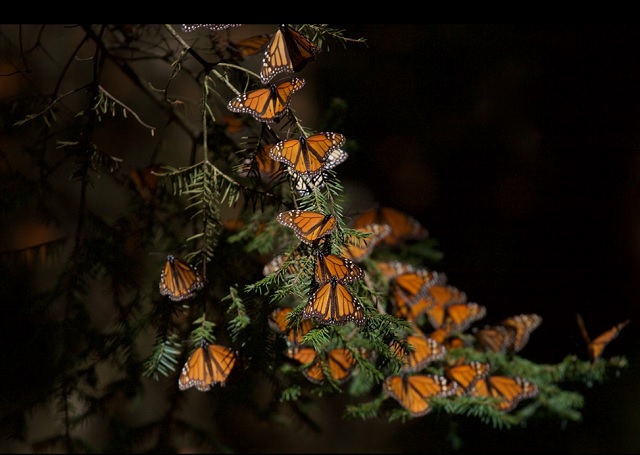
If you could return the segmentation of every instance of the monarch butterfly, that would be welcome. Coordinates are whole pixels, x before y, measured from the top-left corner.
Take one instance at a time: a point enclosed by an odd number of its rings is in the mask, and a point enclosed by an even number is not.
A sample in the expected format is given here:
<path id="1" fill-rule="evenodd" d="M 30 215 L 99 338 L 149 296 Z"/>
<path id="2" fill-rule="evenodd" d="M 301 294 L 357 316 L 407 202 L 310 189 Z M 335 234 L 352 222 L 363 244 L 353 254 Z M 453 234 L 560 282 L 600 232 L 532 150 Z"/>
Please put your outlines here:
<path id="1" fill-rule="evenodd" d="M 428 374 L 400 374 L 387 377 L 383 384 L 383 389 L 386 395 L 393 397 L 399 404 L 410 412 L 415 417 L 426 415 L 431 409 L 430 400 L 433 397 L 448 397 L 456 394 L 458 388 L 457 383 L 448 380 L 443 376 Z"/>
<path id="2" fill-rule="evenodd" d="M 213 31 L 220 31 L 225 30 L 232 27 L 237 27 L 243 24 L 182 24 L 182 28 L 184 32 L 191 32 L 199 28 L 207 28 Z"/>
<path id="3" fill-rule="evenodd" d="M 224 386 L 228 377 L 236 362 L 237 358 L 235 351 L 230 348 L 216 344 L 210 344 L 203 339 L 200 346 L 191 355 L 188 360 L 184 365 L 180 375 L 178 384 L 180 390 L 185 390 L 191 387 L 196 387 L 197 390 L 205 392 L 209 390 L 214 384 L 219 383 Z"/>
<path id="4" fill-rule="evenodd" d="M 313 327 L 313 323 L 309 320 L 302 320 L 298 327 L 292 327 L 289 325 L 288 316 L 291 312 L 293 308 L 286 308 L 282 307 L 276 309 L 270 314 L 268 322 L 271 328 L 277 332 L 286 335 L 288 344 L 287 349 L 285 353 L 291 358 L 294 358 L 297 352 L 302 349 L 302 339 Z"/>
<path id="5" fill-rule="evenodd" d="M 239 58 L 242 59 L 256 54 L 263 50 L 272 37 L 272 34 L 261 34 L 234 41 L 230 41 L 228 45 L 229 50 Z"/>
<path id="6" fill-rule="evenodd" d="M 614 339 L 618 336 L 621 331 L 630 321 L 629 319 L 618 324 L 607 330 L 594 339 L 591 340 L 586 330 L 582 317 L 578 314 L 576 314 L 577 320 L 581 333 L 586 344 L 589 357 L 589 359 L 593 362 L 600 358 L 605 347 Z"/>
<path id="7" fill-rule="evenodd" d="M 479 345 L 486 351 L 498 352 L 503 353 L 508 351 L 514 344 L 516 332 L 513 328 L 501 325 L 495 325 L 493 326 L 487 326 L 475 332 L 476 339 Z"/>
<path id="8" fill-rule="evenodd" d="M 463 348 L 471 345 L 473 341 L 469 341 L 462 337 L 457 335 L 453 335 L 447 331 L 442 328 L 437 328 L 427 336 L 431 338 L 444 345 L 447 350 L 459 348 Z"/>
<path id="9" fill-rule="evenodd" d="M 451 285 L 443 285 L 435 284 L 427 289 L 428 293 L 427 298 L 431 301 L 426 311 L 430 323 L 434 329 L 441 327 L 445 319 L 446 313 L 446 309 L 449 305 L 458 304 L 462 304 L 467 302 L 467 297 L 466 293 Z"/>
<path id="10" fill-rule="evenodd" d="M 371 223 L 386 224 L 390 226 L 391 230 L 390 234 L 383 239 L 382 243 L 389 245 L 395 245 L 404 240 L 421 240 L 427 238 L 429 234 L 427 230 L 414 218 L 396 209 L 388 207 L 380 207 L 370 209 L 355 217 L 352 223 L 352 227 L 363 227 Z"/>
<path id="11" fill-rule="evenodd" d="M 334 276 L 329 281 L 319 287 L 316 291 L 311 294 L 303 312 L 303 319 L 313 319 L 317 322 L 324 325 L 330 324 L 343 325 L 350 321 L 360 325 L 365 322 L 365 317 L 364 310 L 361 303 L 351 293 L 344 284 L 340 283 Z"/>
<path id="12" fill-rule="evenodd" d="M 342 284 L 364 279 L 364 270 L 348 258 L 332 254 L 325 254 L 319 251 L 316 253 L 315 272 L 315 280 L 320 285 L 327 283 L 333 278 Z"/>
<path id="13" fill-rule="evenodd" d="M 462 332 L 466 330 L 475 322 L 483 318 L 486 314 L 486 307 L 485 307 L 474 302 L 467 302 L 463 303 L 456 303 L 445 306 L 445 317 L 440 327 L 444 329 L 447 333 Z"/>
<path id="14" fill-rule="evenodd" d="M 492 397 L 499 400 L 494 404 L 498 410 L 508 412 L 514 409 L 522 399 L 532 398 L 538 395 L 539 391 L 538 387 L 533 383 L 522 377 L 497 376 L 489 375 L 478 380 L 473 387 L 467 391 L 468 396 L 481 397 Z"/>
<path id="15" fill-rule="evenodd" d="M 458 383 L 460 394 L 465 394 L 469 391 L 471 391 L 478 381 L 488 376 L 490 369 L 490 364 L 477 361 L 471 361 L 471 362 L 454 365 L 446 365 L 444 371 L 445 376 L 449 379 Z"/>
<path id="16" fill-rule="evenodd" d="M 401 370 L 407 372 L 416 372 L 422 369 L 430 363 L 444 358 L 446 354 L 446 348 L 441 344 L 432 338 L 428 338 L 422 334 L 411 334 L 406 337 L 406 341 L 413 347 L 413 351 L 405 350 L 401 344 L 394 340 L 391 344 L 392 351 L 398 357 L 403 358 L 405 364 Z"/>
<path id="17" fill-rule="evenodd" d="M 337 227 L 337 222 L 335 217 L 330 214 L 324 214 L 312 211 L 294 210 L 278 213 L 276 218 L 279 223 L 292 229 L 298 238 L 303 242 L 311 246 L 315 246 L 320 239 L 332 233 Z"/>
<path id="18" fill-rule="evenodd" d="M 161 295 L 165 295 L 174 301 L 179 301 L 193 297 L 197 291 L 204 287 L 204 281 L 200 273 L 191 265 L 185 261 L 172 255 L 168 255 L 166 262 L 160 276 L 159 289 Z"/>
<path id="19" fill-rule="evenodd" d="M 277 74 L 283 73 L 300 72 L 308 62 L 315 60 L 315 54 L 320 51 L 320 48 L 289 25 L 282 24 L 273 36 L 268 46 L 262 61 L 260 72 L 260 79 L 263 84 L 266 84 L 274 78 Z"/>
<path id="20" fill-rule="evenodd" d="M 433 286 L 442 280 L 438 272 L 432 271 L 426 269 L 416 270 L 415 271 L 403 273 L 393 278 L 390 282 L 391 290 L 395 298 L 395 311 L 396 315 L 411 320 L 415 320 L 435 303 L 429 296 L 428 290 Z"/>
<path id="21" fill-rule="evenodd" d="M 245 159 L 241 166 L 240 175 L 244 176 L 259 175 L 264 180 L 269 181 L 274 179 L 283 172 L 283 166 L 278 162 L 274 160 L 269 156 L 269 152 L 274 144 L 262 144 L 257 147 L 255 154 Z"/>
<path id="22" fill-rule="evenodd" d="M 518 352 L 524 348 L 528 341 L 532 332 L 541 325 L 542 319 L 538 314 L 521 314 L 505 319 L 499 324 L 506 327 L 514 328 L 515 332 L 514 340 L 510 348 L 514 352 Z"/>
<path id="23" fill-rule="evenodd" d="M 284 115 L 290 104 L 292 94 L 302 88 L 305 84 L 305 80 L 301 78 L 294 78 L 288 81 L 284 81 L 277 84 L 271 84 L 267 87 L 258 89 L 244 93 L 230 100 L 227 107 L 230 111 L 238 113 L 246 113 L 251 115 L 257 120 L 261 122 L 270 123 L 278 121 Z"/>
<path id="24" fill-rule="evenodd" d="M 347 235 L 341 253 L 344 256 L 356 262 L 362 261 L 362 260 L 370 255 L 378 243 L 391 232 L 391 228 L 387 225 L 373 223 L 368 225 L 353 229 L 360 233 L 369 234 L 368 237 L 359 237 L 356 235 Z"/>
<path id="25" fill-rule="evenodd" d="M 312 348 L 305 348 L 294 355 L 294 358 L 302 364 L 307 364 L 311 362 L 310 366 L 303 371 L 303 375 L 311 382 L 318 384 L 324 383 L 326 378 L 325 371 L 328 371 L 333 381 L 341 384 L 347 381 L 351 376 L 356 364 L 356 360 L 348 349 L 344 348 L 337 348 L 329 350 L 326 354 L 319 353 Z"/>
<path id="26" fill-rule="evenodd" d="M 278 271 L 285 267 L 286 272 L 290 275 L 296 275 L 300 270 L 300 262 L 303 258 L 303 256 L 299 249 L 295 249 L 291 254 L 278 254 L 263 267 L 263 275 L 265 276 Z"/>
<path id="27" fill-rule="evenodd" d="M 348 156 L 341 148 L 347 140 L 343 134 L 331 132 L 322 132 L 306 137 L 302 136 L 298 139 L 287 139 L 276 143 L 270 151 L 269 154 L 272 159 L 286 164 L 295 174 L 311 176 L 321 172 L 326 169 L 330 169 L 345 161 Z"/>

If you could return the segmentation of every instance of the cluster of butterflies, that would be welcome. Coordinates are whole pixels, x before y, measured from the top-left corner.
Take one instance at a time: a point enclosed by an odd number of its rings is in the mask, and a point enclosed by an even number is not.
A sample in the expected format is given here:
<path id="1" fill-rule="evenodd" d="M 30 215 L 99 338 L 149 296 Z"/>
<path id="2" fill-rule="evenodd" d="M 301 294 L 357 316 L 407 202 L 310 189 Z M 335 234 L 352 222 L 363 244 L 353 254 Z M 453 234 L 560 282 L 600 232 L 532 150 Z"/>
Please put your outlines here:
<path id="1" fill-rule="evenodd" d="M 469 346 L 484 351 L 517 353 L 526 345 L 532 332 L 541 324 L 542 318 L 536 314 L 520 314 L 505 319 L 497 324 L 469 329 L 487 314 L 484 306 L 468 300 L 466 293 L 449 284 L 444 273 L 396 261 L 375 261 L 374 273 L 388 282 L 388 308 L 380 308 L 408 321 L 413 329 L 405 334 L 402 342 L 392 341 L 389 349 L 404 363 L 400 371 L 385 377 L 382 386 L 383 393 L 394 399 L 413 416 L 423 416 L 431 410 L 431 398 L 456 396 L 485 397 L 499 410 L 509 413 L 522 400 L 535 397 L 540 391 L 534 383 L 523 377 L 494 374 L 489 363 L 448 357 L 448 350 Z M 303 366 L 303 374 L 311 382 L 320 384 L 329 379 L 340 384 L 350 379 L 360 359 L 372 360 L 375 355 L 362 348 L 356 349 L 339 346 L 321 352 L 303 342 L 304 336 L 315 326 L 354 324 L 361 327 L 366 321 L 365 307 L 349 288 L 350 284 L 367 279 L 365 269 L 359 265 L 379 245 L 397 245 L 406 240 L 419 240 L 428 237 L 428 231 L 413 218 L 392 208 L 376 208 L 364 212 L 353 220 L 351 229 L 359 234 L 346 236 L 339 254 L 332 254 L 330 238 L 338 227 L 336 216 L 308 210 L 290 210 L 278 214 L 276 219 L 282 225 L 291 228 L 299 240 L 311 250 L 311 255 L 302 253 L 308 249 L 296 249 L 288 255 L 278 255 L 264 267 L 264 274 L 284 272 L 293 275 L 298 273 L 301 262 L 312 256 L 313 266 L 311 291 L 298 326 L 291 326 L 291 308 L 278 308 L 270 315 L 269 325 L 286 339 L 285 355 Z M 265 87 L 243 93 L 229 101 L 227 108 L 234 113 L 251 115 L 255 120 L 266 124 L 277 122 L 286 114 L 293 94 L 305 85 L 304 79 L 296 77 L 280 82 L 272 82 L 277 75 L 298 72 L 313 59 L 320 48 L 289 25 L 281 25 L 272 37 L 262 37 L 250 52 L 255 53 L 266 46 L 259 77 Z M 342 149 L 346 139 L 341 133 L 322 132 L 262 145 L 254 156 L 261 172 L 273 176 L 284 168 L 295 179 L 298 192 L 321 186 L 323 172 L 343 162 L 348 156 Z M 224 385 L 237 360 L 237 353 L 230 348 L 203 340 L 184 365 L 179 380 L 179 389 L 184 390 L 193 387 L 206 392 L 215 384 Z M 169 255 L 160 276 L 160 293 L 175 301 L 191 298 L 206 284 L 196 268 L 181 259 Z M 596 339 L 590 340 L 579 319 L 591 359 L 596 361 L 606 344 L 611 341 L 628 322 L 619 324 Z M 199 27 L 221 30 L 237 25 L 196 24 L 184 30 L 189 31 Z M 427 374 L 424 368 L 438 362 L 442 362 L 442 374 Z"/>

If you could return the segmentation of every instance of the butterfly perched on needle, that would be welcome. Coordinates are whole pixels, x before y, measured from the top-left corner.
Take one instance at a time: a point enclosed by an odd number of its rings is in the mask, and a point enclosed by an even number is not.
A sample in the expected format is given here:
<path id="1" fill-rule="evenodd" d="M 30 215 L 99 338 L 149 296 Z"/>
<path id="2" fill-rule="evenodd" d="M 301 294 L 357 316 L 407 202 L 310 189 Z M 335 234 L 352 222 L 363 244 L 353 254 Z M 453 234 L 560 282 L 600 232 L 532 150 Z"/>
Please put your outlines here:
<path id="1" fill-rule="evenodd" d="M 459 394 L 462 395 L 472 391 L 477 382 L 489 375 L 491 367 L 489 363 L 477 361 L 470 361 L 472 362 L 454 364 L 445 366 L 444 373 L 447 378 L 458 383 L 459 387 Z"/>
<path id="2" fill-rule="evenodd" d="M 356 228 L 365 226 L 372 223 L 385 224 L 390 226 L 391 232 L 383 239 L 381 243 L 389 245 L 398 245 L 401 241 L 416 240 L 423 240 L 429 236 L 428 230 L 422 226 L 419 221 L 407 214 L 391 207 L 378 207 L 369 209 L 359 214 L 353 219 L 352 226 Z"/>
<path id="3" fill-rule="evenodd" d="M 587 350 L 589 358 L 592 362 L 594 362 L 599 359 L 602 355 L 604 348 L 619 335 L 621 331 L 630 321 L 629 319 L 617 324 L 604 332 L 592 340 L 589 336 L 580 313 L 576 315 L 576 316 L 581 334 L 587 346 Z"/>
<path id="4" fill-rule="evenodd" d="M 266 123 L 278 122 L 285 114 L 291 102 L 291 96 L 305 85 L 305 80 L 301 78 L 293 78 L 276 84 L 271 84 L 267 87 L 245 92 L 230 100 L 227 106 L 230 111 L 238 113 L 244 113 L 249 114 L 259 121 Z"/>
<path id="5" fill-rule="evenodd" d="M 511 328 L 515 331 L 514 341 L 510 349 L 513 352 L 520 352 L 528 342 L 531 334 L 535 329 L 539 327 L 542 322 L 542 317 L 533 313 L 529 314 L 520 314 L 507 318 L 500 322 L 500 325 Z"/>
<path id="6" fill-rule="evenodd" d="M 262 83 L 267 84 L 277 75 L 283 73 L 291 73 L 300 71 L 311 61 L 315 60 L 315 54 L 320 51 L 319 47 L 291 26 L 282 23 L 274 34 L 266 49 L 262 62 L 259 76 Z"/>
<path id="7" fill-rule="evenodd" d="M 274 160 L 283 163 L 289 167 L 289 169 L 299 175 L 312 176 L 332 168 L 345 161 L 349 155 L 340 148 L 346 143 L 346 138 L 341 133 L 327 132 L 320 132 L 307 137 L 293 138 L 280 141 L 273 146 L 269 152 L 269 156 Z"/>
<path id="8" fill-rule="evenodd" d="M 368 237 L 360 237 L 356 235 L 347 235 L 342 249 L 341 254 L 356 262 L 362 261 L 367 257 L 371 255 L 376 245 L 390 233 L 391 229 L 388 225 L 372 223 L 368 225 L 353 229 L 359 233 L 368 234 Z"/>
<path id="9" fill-rule="evenodd" d="M 356 360 L 348 349 L 344 348 L 337 348 L 331 349 L 325 353 L 321 353 L 310 347 L 297 351 L 292 357 L 302 364 L 310 364 L 302 373 L 311 383 L 322 384 L 326 382 L 327 378 L 326 371 L 330 374 L 332 380 L 339 384 L 346 382 L 351 376 L 356 366 Z"/>
<path id="10" fill-rule="evenodd" d="M 311 246 L 315 245 L 324 237 L 334 232 L 338 225 L 335 217 L 331 214 L 324 214 L 312 211 L 294 210 L 278 213 L 276 220 L 281 224 L 292 229 L 298 238 L 303 242 Z"/>
<path id="11" fill-rule="evenodd" d="M 237 360 L 237 354 L 233 349 L 217 344 L 211 344 L 203 339 L 200 346 L 192 353 L 188 360 L 184 365 L 179 378 L 178 384 L 181 391 L 193 387 L 200 391 L 205 392 L 211 389 L 215 384 L 225 385 L 227 379 Z"/>
<path id="12" fill-rule="evenodd" d="M 385 394 L 395 399 L 402 407 L 406 409 L 415 417 L 426 415 L 432 409 L 430 401 L 433 397 L 448 397 L 456 394 L 458 386 L 456 382 L 450 381 L 444 376 L 429 374 L 412 374 L 402 373 L 400 374 L 388 376 L 383 383 L 383 390 Z"/>
<path id="13" fill-rule="evenodd" d="M 197 291 L 203 288 L 205 283 L 203 278 L 199 271 L 193 266 L 182 259 L 169 254 L 161 273 L 159 287 L 160 294 L 167 296 L 174 301 L 181 301 L 193 297 Z"/>
<path id="14" fill-rule="evenodd" d="M 421 370 L 429 364 L 435 361 L 441 360 L 445 357 L 447 352 L 445 347 L 434 339 L 426 337 L 418 328 L 415 333 L 409 334 L 405 337 L 405 341 L 412 347 L 413 350 L 405 349 L 403 345 L 394 339 L 391 343 L 391 349 L 394 354 L 402 359 L 404 364 L 400 371 L 407 372 L 417 372 Z"/>
<path id="15" fill-rule="evenodd" d="M 315 265 L 315 281 L 320 285 L 330 282 L 333 277 L 340 283 L 347 283 L 364 279 L 365 274 L 363 269 L 348 258 L 342 256 L 331 254 L 327 254 L 317 251 Z"/>
<path id="16" fill-rule="evenodd" d="M 316 290 L 310 294 L 309 300 L 304 308 L 302 317 L 305 319 L 312 319 L 322 325 L 343 325 L 349 322 L 353 322 L 359 325 L 365 324 L 365 315 L 363 306 L 347 287 L 334 276 L 330 280 L 323 284 Z"/>
<path id="17" fill-rule="evenodd" d="M 486 397 L 495 398 L 498 400 L 493 404 L 499 411 L 508 412 L 516 408 L 520 401 L 537 396 L 539 392 L 537 385 L 530 381 L 520 376 L 513 376 L 487 375 L 476 382 L 473 387 L 467 389 L 467 395 L 477 397 Z"/>

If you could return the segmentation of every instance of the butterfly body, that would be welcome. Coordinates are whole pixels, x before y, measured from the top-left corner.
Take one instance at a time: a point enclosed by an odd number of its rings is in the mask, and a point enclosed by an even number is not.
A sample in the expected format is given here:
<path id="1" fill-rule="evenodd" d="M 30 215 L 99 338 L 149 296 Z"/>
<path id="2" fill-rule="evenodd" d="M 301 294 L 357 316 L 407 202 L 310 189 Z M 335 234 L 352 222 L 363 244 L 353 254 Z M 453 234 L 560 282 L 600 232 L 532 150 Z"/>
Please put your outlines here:
<path id="1" fill-rule="evenodd" d="M 324 171 L 332 168 L 345 161 L 348 156 L 341 148 L 347 140 L 343 134 L 331 132 L 322 132 L 306 137 L 301 137 L 298 139 L 287 139 L 276 143 L 269 153 L 270 157 L 274 160 L 286 164 L 290 170 L 299 175 L 312 176 Z"/>
<path id="2" fill-rule="evenodd" d="M 160 277 L 159 288 L 160 294 L 167 296 L 174 301 L 181 301 L 193 297 L 197 291 L 204 287 L 204 280 L 200 273 L 191 265 L 185 261 L 172 255 L 168 255 Z"/>
<path id="3" fill-rule="evenodd" d="M 267 87 L 254 90 L 241 94 L 229 101 L 227 106 L 230 111 L 238 113 L 244 113 L 252 115 L 255 119 L 261 122 L 270 123 L 279 121 L 284 115 L 289 107 L 293 93 L 301 89 L 305 84 L 305 80 L 301 78 L 292 78 L 291 80 L 281 82 L 277 84 L 271 84 Z"/>
<path id="4" fill-rule="evenodd" d="M 430 399 L 433 397 L 446 397 L 454 395 L 457 390 L 457 383 L 449 381 L 443 376 L 428 374 L 400 374 L 398 375 L 392 375 L 386 378 L 383 384 L 383 390 L 387 395 L 392 397 L 415 417 L 421 416 L 426 414 L 431 410 Z"/>
<path id="5" fill-rule="evenodd" d="M 320 48 L 292 27 L 283 23 L 274 34 L 268 45 L 263 58 L 259 76 L 262 83 L 267 85 L 277 74 L 298 72 L 301 71 L 308 62 L 315 60 L 315 54 L 320 51 Z"/>
<path id="6" fill-rule="evenodd" d="M 316 291 L 311 294 L 303 312 L 303 319 L 313 319 L 317 322 L 324 325 L 332 324 L 339 325 L 343 325 L 349 322 L 353 322 L 360 325 L 365 322 L 365 315 L 362 305 L 343 283 L 339 282 L 334 276 L 329 281 L 319 287 Z"/>
<path id="7" fill-rule="evenodd" d="M 201 344 L 192 354 L 184 365 L 180 375 L 178 384 L 181 391 L 193 387 L 200 391 L 205 392 L 211 389 L 217 383 L 224 385 L 230 373 L 236 362 L 237 357 L 235 352 L 230 348 L 216 344 L 210 344 L 203 340 Z"/>
<path id="8" fill-rule="evenodd" d="M 323 214 L 318 212 L 298 210 L 292 210 L 279 213 L 276 218 L 279 223 L 292 229 L 298 238 L 303 242 L 311 246 L 315 244 L 322 238 L 332 233 L 337 227 L 337 222 L 335 217 L 330 214 Z"/>

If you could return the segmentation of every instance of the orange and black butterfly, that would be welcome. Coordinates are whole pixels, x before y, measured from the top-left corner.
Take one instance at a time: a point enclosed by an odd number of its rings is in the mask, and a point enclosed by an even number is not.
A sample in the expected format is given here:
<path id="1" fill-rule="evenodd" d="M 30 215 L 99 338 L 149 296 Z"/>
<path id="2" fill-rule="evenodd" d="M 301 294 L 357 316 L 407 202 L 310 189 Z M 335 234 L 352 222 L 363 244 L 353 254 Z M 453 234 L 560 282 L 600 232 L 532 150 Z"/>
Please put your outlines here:
<path id="1" fill-rule="evenodd" d="M 356 364 L 356 360 L 348 349 L 344 348 L 338 348 L 332 349 L 325 353 L 320 353 L 311 348 L 305 348 L 294 355 L 293 358 L 297 360 L 302 364 L 311 364 L 303 372 L 304 376 L 310 381 L 317 384 L 321 384 L 325 382 L 326 378 L 325 372 L 327 369 L 333 380 L 339 384 L 346 382 L 351 376 Z"/>
<path id="2" fill-rule="evenodd" d="M 363 227 L 372 223 L 383 224 L 390 225 L 391 231 L 381 242 L 388 245 L 396 245 L 400 242 L 406 240 L 421 240 L 427 238 L 429 234 L 427 230 L 414 218 L 396 209 L 388 207 L 380 207 L 367 210 L 354 218 L 352 225 L 354 228 Z"/>
<path id="3" fill-rule="evenodd" d="M 439 328 L 444 329 L 447 333 L 462 332 L 466 330 L 475 322 L 483 318 L 486 314 L 486 307 L 474 302 L 466 302 L 462 303 L 458 303 L 450 304 L 445 307 L 445 316 L 443 321 Z M 431 310 L 427 310 L 428 314 Z"/>
<path id="4" fill-rule="evenodd" d="M 276 218 L 279 223 L 292 229 L 298 238 L 303 242 L 311 246 L 315 246 L 320 239 L 332 233 L 337 227 L 337 222 L 335 217 L 330 214 L 324 214 L 312 211 L 294 210 L 278 213 Z"/>
<path id="5" fill-rule="evenodd" d="M 281 307 L 273 310 L 269 317 L 268 321 L 271 328 L 277 332 L 286 335 L 287 339 L 287 348 L 284 354 L 293 359 L 301 349 L 308 349 L 303 346 L 302 339 L 313 327 L 313 323 L 309 320 L 302 320 L 299 325 L 294 327 L 290 325 L 288 317 L 292 310 L 292 308 Z"/>
<path id="6" fill-rule="evenodd" d="M 312 176 L 321 172 L 332 168 L 345 161 L 348 156 L 341 148 L 347 140 L 343 134 L 331 132 L 321 132 L 307 137 L 302 136 L 298 139 L 286 139 L 275 144 L 270 150 L 269 155 L 273 160 L 283 163 L 289 167 L 289 169 L 299 175 Z"/>
<path id="7" fill-rule="evenodd" d="M 260 72 L 260 79 L 263 84 L 267 84 L 277 75 L 281 73 L 291 73 L 301 71 L 308 62 L 315 60 L 315 55 L 321 49 L 311 41 L 289 25 L 281 24 L 269 43 L 262 61 Z"/>
<path id="8" fill-rule="evenodd" d="M 363 306 L 344 284 L 340 282 L 333 276 L 329 281 L 322 285 L 314 292 L 312 292 L 306 305 L 303 311 L 303 319 L 313 319 L 318 323 L 324 325 L 330 324 L 339 325 L 343 325 L 349 322 L 353 322 L 361 326 L 365 321 L 365 316 Z"/>
<path id="9" fill-rule="evenodd" d="M 230 41 L 228 45 L 229 50 L 240 59 L 243 59 L 261 52 L 273 36 L 270 34 L 260 34 L 239 40 Z"/>
<path id="10" fill-rule="evenodd" d="M 263 180 L 268 182 L 277 178 L 283 171 L 283 166 L 278 162 L 274 160 L 269 156 L 269 152 L 274 144 L 261 144 L 256 149 L 255 153 L 245 159 L 241 166 L 239 174 L 245 176 L 259 175 Z"/>
<path id="11" fill-rule="evenodd" d="M 445 366 L 444 373 L 447 378 L 458 383 L 459 387 L 459 394 L 465 394 L 472 390 L 478 381 L 488 376 L 490 372 L 490 364 L 477 361 L 471 361 L 471 362 Z"/>
<path id="12" fill-rule="evenodd" d="M 366 237 L 359 237 L 355 235 L 347 235 L 345 241 L 341 254 L 356 262 L 362 261 L 371 254 L 377 244 L 391 232 L 390 226 L 373 223 L 372 224 L 354 229 L 354 230 L 364 234 L 370 234 Z"/>
<path id="13" fill-rule="evenodd" d="M 473 387 L 467 391 L 467 395 L 477 397 L 487 397 L 496 398 L 498 401 L 494 404 L 498 410 L 508 412 L 514 409 L 522 399 L 532 398 L 538 395 L 539 391 L 538 387 L 530 381 L 522 377 L 497 376 L 489 375 L 478 380 Z"/>
<path id="14" fill-rule="evenodd" d="M 236 362 L 237 356 L 233 349 L 217 344 L 210 344 L 203 340 L 201 344 L 191 355 L 183 367 L 180 375 L 178 384 L 181 391 L 193 387 L 200 391 L 206 392 L 213 386 L 218 383 L 224 386 L 228 377 Z"/>
<path id="15" fill-rule="evenodd" d="M 435 284 L 427 289 L 428 294 L 427 298 L 430 302 L 426 311 L 431 326 L 436 329 L 442 326 L 447 315 L 447 307 L 451 305 L 463 304 L 467 303 L 467 294 L 454 286 L 446 284 L 445 285 Z"/>
<path id="16" fill-rule="evenodd" d="M 448 397 L 457 393 L 457 383 L 448 380 L 443 376 L 428 374 L 399 374 L 387 377 L 383 384 L 383 389 L 386 394 L 394 398 L 402 407 L 406 409 L 415 417 L 422 416 L 428 413 L 431 409 L 430 399 L 434 397 Z"/>
<path id="17" fill-rule="evenodd" d="M 504 353 L 512 349 L 516 333 L 514 328 L 501 325 L 496 325 L 490 326 L 488 325 L 483 328 L 475 331 L 475 335 L 478 346 L 487 351 Z"/>
<path id="18" fill-rule="evenodd" d="M 514 352 L 518 352 L 524 348 L 528 341 L 532 332 L 539 327 L 542 321 L 541 315 L 533 314 L 522 314 L 510 317 L 502 321 L 500 325 L 511 328 L 515 331 L 514 340 L 511 346 L 510 350 Z"/>
<path id="19" fill-rule="evenodd" d="M 267 87 L 258 89 L 244 93 L 230 100 L 227 107 L 231 112 L 251 114 L 257 121 L 268 123 L 277 122 L 283 117 L 291 102 L 291 96 L 305 85 L 305 80 L 301 78 L 293 78 L 293 79 L 275 84 L 271 84 Z"/>
<path id="20" fill-rule="evenodd" d="M 326 254 L 319 251 L 316 252 L 315 271 L 315 280 L 320 286 L 330 281 L 334 278 L 341 283 L 347 283 L 364 279 L 364 270 L 348 258 L 332 254 Z"/>
<path id="21" fill-rule="evenodd" d="M 439 328 L 434 330 L 426 336 L 435 340 L 445 346 L 446 349 L 448 350 L 467 347 L 472 345 L 474 341 L 464 338 L 458 334 L 453 334 L 442 328 Z"/>
<path id="22" fill-rule="evenodd" d="M 202 276 L 198 270 L 187 262 L 179 258 L 169 254 L 163 269 L 161 273 L 159 285 L 160 294 L 167 296 L 174 301 L 179 301 L 193 297 L 197 291 L 203 288 L 205 283 Z"/>
<path id="23" fill-rule="evenodd" d="M 621 331 L 631 320 L 628 319 L 618 324 L 607 330 L 591 341 L 585 326 L 584 322 L 580 314 L 576 314 L 577 320 L 581 333 L 586 344 L 589 358 L 593 363 L 600 358 L 605 347 L 614 339 L 618 336 Z"/>
<path id="24" fill-rule="evenodd" d="M 394 296 L 395 308 L 395 315 L 401 317 L 414 321 L 421 315 L 426 312 L 434 305 L 434 301 L 430 298 L 429 289 L 442 281 L 439 272 L 424 269 L 416 269 L 412 272 L 401 273 L 390 280 L 390 289 Z"/>
<path id="25" fill-rule="evenodd" d="M 426 337 L 421 333 L 407 335 L 406 339 L 407 343 L 412 346 L 413 351 L 407 350 L 398 342 L 394 340 L 391 344 L 392 352 L 398 357 L 403 359 L 404 365 L 400 370 L 404 372 L 418 372 L 432 362 L 442 360 L 446 354 L 446 349 L 442 344 L 438 343 L 435 339 Z"/>
<path id="26" fill-rule="evenodd" d="M 278 254 L 263 267 L 263 275 L 266 276 L 272 273 L 278 272 L 280 270 L 284 267 L 287 274 L 292 275 L 296 275 L 301 269 L 301 261 L 305 258 L 298 248 L 289 254 Z"/>

